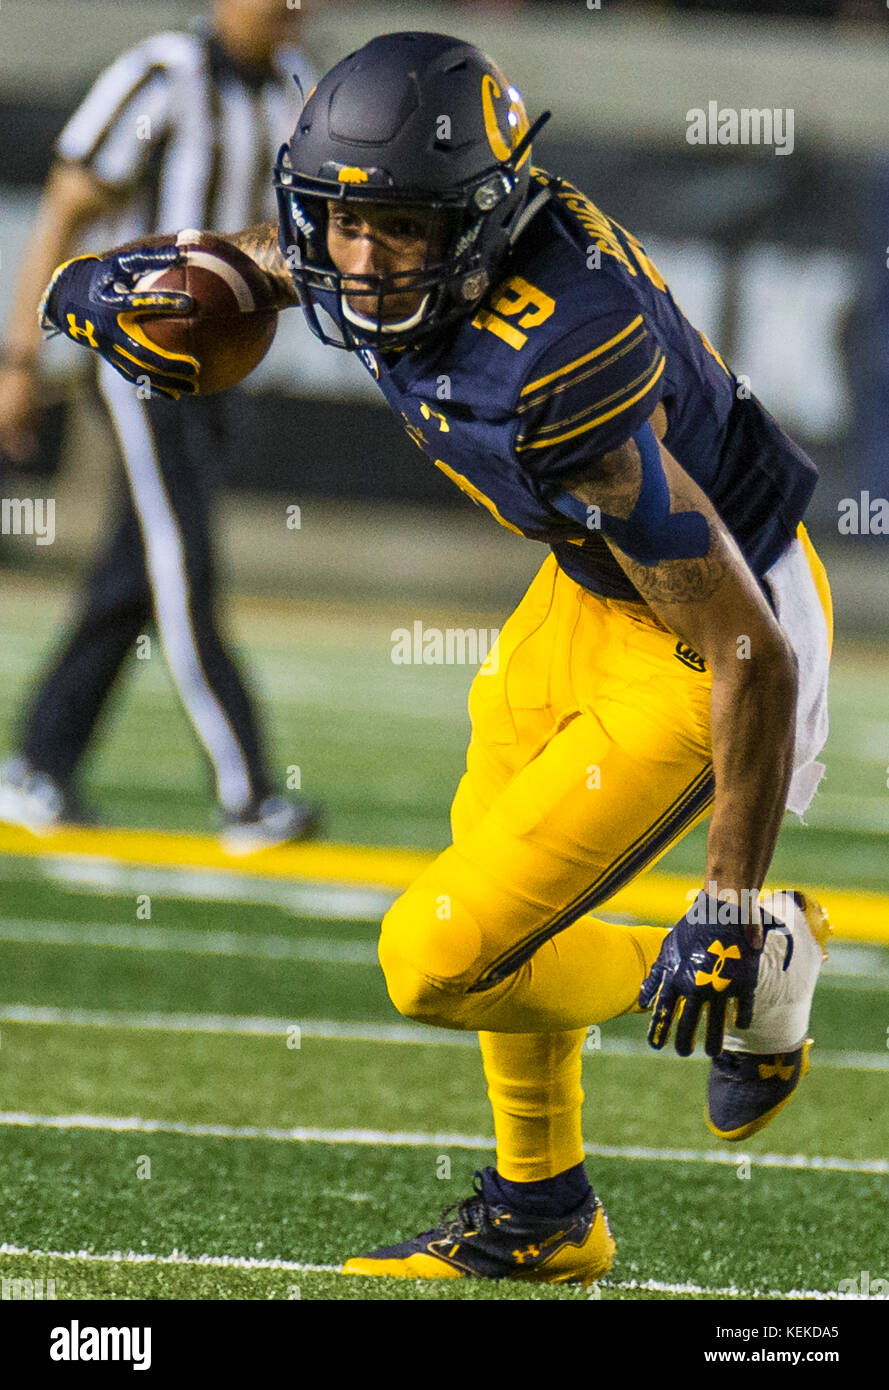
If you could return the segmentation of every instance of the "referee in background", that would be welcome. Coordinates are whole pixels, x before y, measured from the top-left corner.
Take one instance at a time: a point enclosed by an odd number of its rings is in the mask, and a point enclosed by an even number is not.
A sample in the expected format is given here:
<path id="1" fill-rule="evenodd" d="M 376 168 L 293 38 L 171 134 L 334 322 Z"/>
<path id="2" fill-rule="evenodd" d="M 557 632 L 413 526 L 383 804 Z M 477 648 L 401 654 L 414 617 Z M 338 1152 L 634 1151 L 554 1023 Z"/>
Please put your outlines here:
<path id="1" fill-rule="evenodd" d="M 318 808 L 272 794 L 255 708 L 218 628 L 210 512 L 232 435 L 227 422 L 237 398 L 140 399 L 129 384 L 98 358 L 96 383 L 116 438 L 126 484 L 109 538 L 94 564 L 81 610 L 66 646 L 29 704 L 16 752 L 0 771 L 0 819 L 39 828 L 83 819 L 74 777 L 120 669 L 153 615 L 171 672 L 192 726 L 212 765 L 225 845 L 235 853 L 304 837 L 318 830 Z M 210 21 L 185 32 L 164 32 L 141 42 L 102 73 L 57 140 L 54 161 L 23 261 L 0 361 L 0 444 L 14 461 L 25 464 L 32 450 L 39 401 L 37 304 L 55 267 L 73 254 L 83 229 L 100 220 L 109 246 L 173 227 L 235 230 L 275 216 L 271 174 L 276 149 L 292 129 L 315 78 L 298 46 L 301 12 L 279 0 L 211 0 Z"/>

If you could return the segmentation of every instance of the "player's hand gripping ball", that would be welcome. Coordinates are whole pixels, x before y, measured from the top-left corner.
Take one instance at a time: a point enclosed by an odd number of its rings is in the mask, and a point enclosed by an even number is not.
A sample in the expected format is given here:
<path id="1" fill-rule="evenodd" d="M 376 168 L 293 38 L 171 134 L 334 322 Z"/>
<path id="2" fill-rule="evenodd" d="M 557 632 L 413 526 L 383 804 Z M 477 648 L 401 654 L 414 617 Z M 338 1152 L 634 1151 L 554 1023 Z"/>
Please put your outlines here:
<path id="1" fill-rule="evenodd" d="M 705 1049 L 709 1057 L 717 1056 L 722 1050 L 728 1000 L 736 1001 L 736 1027 L 743 1029 L 751 1026 L 755 991 L 762 948 L 754 948 L 748 943 L 743 926 L 738 924 L 739 908 L 728 903 L 714 901 L 703 890 L 684 916 L 665 938 L 658 956 L 639 993 L 639 1006 L 654 1009 L 647 1042 L 658 1051 L 666 1045 L 674 1019 L 676 1023 L 675 1047 L 685 1057 L 694 1051 L 696 1034 L 704 1005 L 708 1008 Z M 763 910 L 761 914 L 763 932 L 782 925 Z"/>
<path id="2" fill-rule="evenodd" d="M 176 244 L 117 253 L 102 259 L 93 255 L 77 257 L 57 268 L 40 305 L 40 321 L 45 330 L 53 329 L 100 353 L 126 379 L 178 400 L 181 394 L 215 394 L 243 379 L 264 358 L 276 333 L 277 317 L 270 280 L 244 252 L 212 234 L 188 231 L 179 233 Z"/>

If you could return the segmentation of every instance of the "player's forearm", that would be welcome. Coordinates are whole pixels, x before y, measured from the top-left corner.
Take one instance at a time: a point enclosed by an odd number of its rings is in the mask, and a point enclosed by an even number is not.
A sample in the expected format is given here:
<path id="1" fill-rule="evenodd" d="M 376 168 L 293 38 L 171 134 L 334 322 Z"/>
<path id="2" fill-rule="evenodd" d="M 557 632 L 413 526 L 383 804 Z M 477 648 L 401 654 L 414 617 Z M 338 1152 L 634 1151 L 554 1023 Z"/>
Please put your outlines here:
<path id="1" fill-rule="evenodd" d="M 795 658 L 739 549 L 707 496 L 660 443 L 654 460 L 647 452 L 648 479 L 640 484 L 641 456 L 632 441 L 596 462 L 591 477 L 571 489 L 582 502 L 594 502 L 612 517 L 626 518 L 643 503 L 634 543 L 654 554 L 629 556 L 606 534 L 606 543 L 642 597 L 666 626 L 702 656 L 712 674 L 711 737 L 716 793 L 709 838 L 706 882 L 712 897 L 723 891 L 757 893 L 770 863 L 781 822 L 792 768 L 796 690 Z M 676 514 L 707 523 L 686 556 L 669 557 L 670 545 L 688 540 L 669 528 Z M 669 496 L 669 513 L 652 481 L 661 467 L 660 487 Z M 738 640 L 743 634 L 747 659 L 742 658 Z"/>
<path id="2" fill-rule="evenodd" d="M 243 251 L 265 272 L 272 284 L 278 308 L 285 308 L 299 303 L 298 298 L 288 267 L 279 247 L 277 223 L 271 221 L 252 226 L 226 238 Z"/>
<path id="3" fill-rule="evenodd" d="M 793 653 L 779 640 L 772 651 L 747 663 L 732 659 L 738 670 L 714 671 L 711 705 L 711 733 L 716 793 L 708 840 L 706 885 L 713 897 L 732 889 L 741 904 L 753 901 L 764 881 L 773 854 L 783 816 L 792 768 L 795 729 L 796 669 Z M 754 897 L 743 898 L 744 889 Z"/>

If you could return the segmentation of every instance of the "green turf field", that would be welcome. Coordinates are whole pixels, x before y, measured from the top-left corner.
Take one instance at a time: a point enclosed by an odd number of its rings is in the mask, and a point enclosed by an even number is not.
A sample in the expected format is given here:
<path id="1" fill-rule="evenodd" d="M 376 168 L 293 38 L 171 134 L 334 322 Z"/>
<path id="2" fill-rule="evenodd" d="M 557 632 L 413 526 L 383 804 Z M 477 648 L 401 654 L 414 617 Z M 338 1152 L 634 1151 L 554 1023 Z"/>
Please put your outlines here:
<path id="1" fill-rule="evenodd" d="M 391 1008 L 375 958 L 373 912 L 348 909 L 335 896 L 309 910 L 278 884 L 235 887 L 127 868 L 105 873 L 38 859 L 0 861 L 0 1274 L 7 1279 L 52 1279 L 59 1298 L 584 1298 L 587 1290 L 347 1279 L 335 1272 L 343 1258 L 430 1226 L 440 1209 L 468 1194 L 473 1170 L 492 1161 L 491 1119 L 473 1038 L 408 1025 Z M 589 1167 L 618 1239 L 618 1258 L 601 1298 L 818 1297 L 861 1273 L 887 1278 L 889 949 L 844 943 L 834 949 L 815 1006 L 813 1070 L 793 1104 L 740 1152 L 718 1144 L 702 1122 L 706 1062 L 649 1052 L 640 1018 L 617 1019 L 590 1037 L 584 1059 Z M 497 626 L 497 616 L 258 603 L 236 604 L 233 623 L 267 705 L 276 769 L 300 766 L 303 792 L 327 803 L 332 839 L 434 848 L 446 841 L 448 800 L 462 768 L 467 668 L 392 666 L 389 633 L 421 616 L 427 624 Z M 887 742 L 880 659 L 863 647 L 837 655 L 828 779 L 805 828 L 787 824 L 775 870 L 791 879 L 886 891 Z M 212 804 L 197 753 L 156 649 L 150 661 L 133 663 L 132 681 L 89 770 L 85 792 L 109 823 L 207 830 Z M 28 583 L 13 588 L 0 619 L 5 674 L 2 719 L 9 722 L 64 610 L 65 594 Z M 702 831 L 674 850 L 664 867 L 700 873 Z"/>

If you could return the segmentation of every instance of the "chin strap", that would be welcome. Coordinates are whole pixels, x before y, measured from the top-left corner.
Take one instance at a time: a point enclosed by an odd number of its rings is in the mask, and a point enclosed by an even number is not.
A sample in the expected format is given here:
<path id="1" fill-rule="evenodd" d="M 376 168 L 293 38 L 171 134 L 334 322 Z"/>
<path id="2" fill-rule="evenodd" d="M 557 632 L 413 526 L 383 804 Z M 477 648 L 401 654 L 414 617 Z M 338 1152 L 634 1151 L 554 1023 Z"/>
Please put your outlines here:
<path id="1" fill-rule="evenodd" d="M 514 244 L 533 218 L 552 196 L 551 190 L 546 186 L 533 198 L 520 215 L 509 237 L 510 246 Z"/>
<path id="2" fill-rule="evenodd" d="M 516 170 L 520 161 L 526 150 L 530 146 L 537 135 L 551 118 L 552 112 L 547 110 L 542 113 L 529 128 L 513 150 L 507 164 Z"/>
<path id="3" fill-rule="evenodd" d="M 416 311 L 409 318 L 388 324 L 369 319 L 359 314 L 349 306 L 343 294 L 341 301 L 342 312 L 347 321 L 353 325 L 366 330 L 380 331 L 384 334 L 394 334 L 406 331 L 420 323 L 426 311 L 430 296 L 427 292 Z"/>

